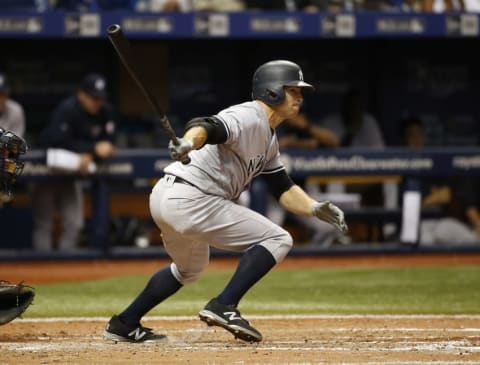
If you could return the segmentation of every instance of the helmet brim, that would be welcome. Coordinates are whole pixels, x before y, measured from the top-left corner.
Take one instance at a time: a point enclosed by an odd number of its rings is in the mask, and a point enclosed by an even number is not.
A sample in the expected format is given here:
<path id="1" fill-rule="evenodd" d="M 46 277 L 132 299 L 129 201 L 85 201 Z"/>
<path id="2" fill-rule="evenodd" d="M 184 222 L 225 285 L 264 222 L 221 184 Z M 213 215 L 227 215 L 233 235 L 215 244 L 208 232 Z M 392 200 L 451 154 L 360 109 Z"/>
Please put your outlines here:
<path id="1" fill-rule="evenodd" d="M 285 86 L 294 86 L 303 88 L 307 90 L 308 91 L 313 91 L 316 89 L 312 85 L 300 80 L 295 80 L 297 81 L 292 81 L 285 84 Z"/>

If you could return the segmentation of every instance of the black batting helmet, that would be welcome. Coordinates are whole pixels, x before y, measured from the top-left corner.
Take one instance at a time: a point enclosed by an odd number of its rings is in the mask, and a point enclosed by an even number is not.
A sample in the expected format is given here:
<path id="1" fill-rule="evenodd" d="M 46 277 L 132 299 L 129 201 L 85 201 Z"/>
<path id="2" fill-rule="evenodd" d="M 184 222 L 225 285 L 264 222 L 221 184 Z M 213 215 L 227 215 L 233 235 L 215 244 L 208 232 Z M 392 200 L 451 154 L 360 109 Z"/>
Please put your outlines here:
<path id="1" fill-rule="evenodd" d="M 23 139 L 10 131 L 6 131 L 0 128 L 0 192 L 10 194 L 12 186 L 16 179 L 21 173 L 23 170 L 24 163 L 20 159 L 20 155 L 26 153 L 27 149 L 27 144 Z"/>
<path id="2" fill-rule="evenodd" d="M 258 67 L 253 76 L 252 91 L 252 96 L 254 100 L 259 99 L 269 105 L 276 105 L 282 103 L 285 97 L 284 86 L 296 86 L 304 88 L 310 91 L 314 91 L 314 87 L 303 80 L 303 73 L 300 67 L 296 64 L 290 61 L 284 60 L 275 60 L 266 63 Z"/>

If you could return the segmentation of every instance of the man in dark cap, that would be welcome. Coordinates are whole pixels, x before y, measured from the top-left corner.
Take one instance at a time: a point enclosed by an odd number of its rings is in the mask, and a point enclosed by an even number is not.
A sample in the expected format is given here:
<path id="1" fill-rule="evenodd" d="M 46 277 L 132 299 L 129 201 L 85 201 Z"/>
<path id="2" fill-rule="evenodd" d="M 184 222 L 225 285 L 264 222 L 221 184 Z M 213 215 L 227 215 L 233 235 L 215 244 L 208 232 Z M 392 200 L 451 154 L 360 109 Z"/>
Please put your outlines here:
<path id="1" fill-rule="evenodd" d="M 50 122 L 42 132 L 40 138 L 40 146 L 50 149 L 64 149 L 78 154 L 78 163 L 75 167 L 77 174 L 67 177 L 54 177 L 49 181 L 37 184 L 33 194 L 33 211 L 34 221 L 33 244 L 37 250 L 47 251 L 53 248 L 52 231 L 54 213 L 58 208 L 62 222 L 62 232 L 56 247 L 60 250 L 73 250 L 77 244 L 79 234 L 83 227 L 83 197 L 81 180 L 79 176 L 89 174 L 93 171 L 92 167 L 113 157 L 115 153 L 114 143 L 115 129 L 115 121 L 113 109 L 107 101 L 107 85 L 105 77 L 99 74 L 89 74 L 84 78 L 75 94 L 63 100 L 53 113 Z M 105 181 L 95 178 L 92 182 L 92 194 L 94 205 L 92 221 L 94 222 L 91 243 L 98 248 L 104 248 L 108 243 L 108 187 Z"/>

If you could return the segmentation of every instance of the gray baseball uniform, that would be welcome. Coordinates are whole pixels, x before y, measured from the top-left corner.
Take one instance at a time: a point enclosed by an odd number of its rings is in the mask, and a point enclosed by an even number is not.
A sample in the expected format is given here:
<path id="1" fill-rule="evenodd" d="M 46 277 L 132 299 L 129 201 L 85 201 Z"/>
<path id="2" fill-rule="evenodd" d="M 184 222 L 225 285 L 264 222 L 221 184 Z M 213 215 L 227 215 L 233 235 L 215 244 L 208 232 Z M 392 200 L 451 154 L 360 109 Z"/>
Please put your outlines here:
<path id="1" fill-rule="evenodd" d="M 25 116 L 23 108 L 20 104 L 13 100 L 7 98 L 4 112 L 0 114 L 0 126 L 5 130 L 9 130 L 19 136 L 23 138 L 25 131 Z"/>
<path id="2" fill-rule="evenodd" d="M 168 146 L 171 158 L 177 161 L 164 168 L 165 175 L 154 187 L 150 196 L 150 211 L 155 222 L 161 230 L 165 248 L 174 262 L 154 273 L 143 290 L 128 307 L 119 314 L 112 316 L 104 332 L 105 338 L 117 341 L 139 342 L 164 340 L 165 336 L 156 334 L 140 324 L 141 318 L 155 306 L 178 291 L 182 285 L 196 280 L 208 264 L 210 246 L 233 251 L 244 251 L 233 276 L 219 295 L 211 299 L 199 313 L 199 318 L 207 324 L 222 327 L 244 342 L 260 342 L 263 335 L 242 317 L 237 307 L 242 297 L 279 262 L 283 260 L 294 243 L 289 233 L 263 216 L 235 202 L 256 175 L 268 173 L 269 188 L 286 209 L 301 215 L 313 215 L 333 225 L 343 233 L 348 229 L 341 210 L 329 202 L 316 202 L 290 180 L 280 159 L 277 138 L 273 129 L 284 120 L 297 113 L 303 100 L 302 88 L 312 90 L 313 86 L 303 81 L 303 73 L 297 64 L 284 60 L 274 60 L 264 64 L 255 71 L 252 84 L 252 96 L 256 101 L 236 105 L 221 111 L 217 116 L 193 118 L 186 125 L 184 137 L 172 139 Z"/>
<path id="3" fill-rule="evenodd" d="M 260 244 L 270 251 L 277 262 L 282 261 L 291 248 L 293 243 L 289 233 L 263 216 L 234 202 L 249 185 L 254 177 L 262 173 L 274 173 L 284 169 L 280 156 L 276 135 L 269 125 L 266 114 L 258 102 L 252 101 L 230 107 L 222 111 L 216 116 L 225 126 L 228 134 L 227 141 L 223 144 L 215 145 L 207 144 L 200 149 L 190 152 L 191 163 L 185 165 L 179 162 L 174 162 L 165 168 L 166 175 L 154 186 L 150 199 L 150 207 L 154 221 L 161 229 L 165 248 L 173 260 L 172 271 L 179 282 L 184 283 L 194 281 L 207 266 L 209 258 L 209 246 L 234 251 L 243 251 L 256 244 Z M 190 184 L 175 181 L 177 176 Z"/>

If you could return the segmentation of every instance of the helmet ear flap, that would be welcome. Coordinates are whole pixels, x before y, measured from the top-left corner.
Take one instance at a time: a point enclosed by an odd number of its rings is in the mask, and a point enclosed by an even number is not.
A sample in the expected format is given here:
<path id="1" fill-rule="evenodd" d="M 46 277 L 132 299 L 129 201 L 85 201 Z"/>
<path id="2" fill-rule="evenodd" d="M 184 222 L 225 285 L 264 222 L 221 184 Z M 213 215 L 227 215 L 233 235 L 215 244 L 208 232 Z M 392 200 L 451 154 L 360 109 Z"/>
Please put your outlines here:
<path id="1" fill-rule="evenodd" d="M 272 90 L 267 88 L 265 91 L 266 97 L 270 102 L 271 103 L 276 103 L 278 100 L 278 93 L 277 93 Z"/>
<path id="2" fill-rule="evenodd" d="M 280 88 L 266 88 L 264 92 L 265 98 L 265 102 L 270 105 L 275 105 L 279 104 L 284 100 L 285 96 L 285 94 L 283 90 L 283 86 Z"/>

